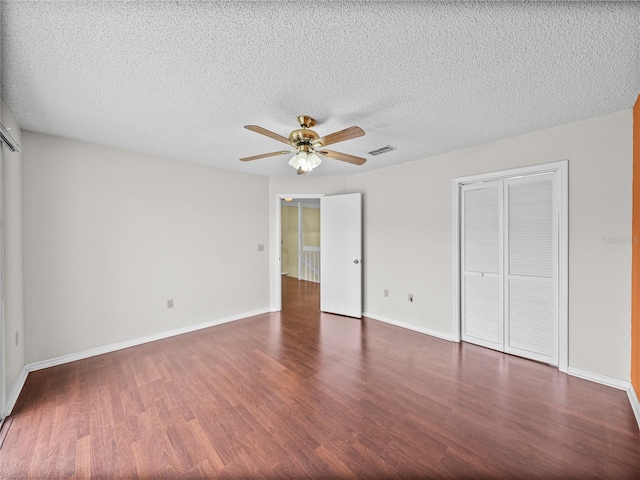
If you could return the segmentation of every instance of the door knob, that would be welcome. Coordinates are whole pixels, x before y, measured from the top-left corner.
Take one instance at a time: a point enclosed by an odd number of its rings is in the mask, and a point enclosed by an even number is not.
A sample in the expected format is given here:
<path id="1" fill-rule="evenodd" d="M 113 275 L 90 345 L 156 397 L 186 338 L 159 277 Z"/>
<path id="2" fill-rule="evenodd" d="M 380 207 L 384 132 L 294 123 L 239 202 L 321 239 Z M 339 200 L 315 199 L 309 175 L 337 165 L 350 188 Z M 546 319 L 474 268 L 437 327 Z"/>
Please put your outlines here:
<path id="1" fill-rule="evenodd" d="M 359 260 L 357 258 L 355 261 L 354 259 L 354 264 L 359 264 Z"/>

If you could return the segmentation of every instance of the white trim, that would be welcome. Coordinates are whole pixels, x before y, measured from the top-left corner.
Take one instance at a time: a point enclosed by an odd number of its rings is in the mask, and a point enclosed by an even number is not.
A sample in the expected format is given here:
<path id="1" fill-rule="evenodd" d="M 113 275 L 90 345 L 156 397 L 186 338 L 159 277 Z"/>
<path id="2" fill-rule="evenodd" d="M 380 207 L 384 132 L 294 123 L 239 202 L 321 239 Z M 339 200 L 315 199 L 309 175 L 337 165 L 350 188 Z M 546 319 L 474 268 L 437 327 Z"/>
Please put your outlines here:
<path id="1" fill-rule="evenodd" d="M 433 330 L 420 327 L 410 324 L 393 320 L 377 315 L 367 312 L 363 312 L 363 317 L 366 317 L 375 320 L 403 328 L 434 337 L 452 342 L 455 341 L 453 335 Z"/>
<path id="2" fill-rule="evenodd" d="M 572 376 L 614 388 L 626 391 L 633 412 L 640 429 L 640 402 L 636 395 L 631 382 L 622 380 L 616 378 L 594 373 L 572 367 L 569 367 L 566 373 Z M 396 321 L 367 312 L 364 312 L 362 316 L 375 320 L 428 335 L 445 340 L 456 342 L 461 341 L 455 339 L 454 335 L 450 335 L 440 332 L 419 327 L 405 323 Z"/>
<path id="3" fill-rule="evenodd" d="M 454 184 L 465 184 L 480 183 L 486 181 L 500 180 L 522 176 L 526 176 L 538 174 L 555 172 L 564 167 L 566 167 L 568 160 L 560 160 L 560 161 L 538 164 L 510 169 L 458 177 L 454 179 Z"/>
<path id="4" fill-rule="evenodd" d="M 14 383 L 7 397 L 5 415 L 7 418 L 11 413 L 25 384 L 29 370 L 26 364 L 22 369 L 18 377 Z"/>
<path id="5" fill-rule="evenodd" d="M 453 320 L 452 336 L 454 342 L 461 342 L 461 292 L 460 269 L 461 265 L 460 260 L 460 235 L 461 231 L 460 218 L 460 189 L 461 185 L 455 177 L 452 181 L 453 201 L 453 208 L 452 215 L 454 247 L 453 254 L 453 279 L 454 283 L 453 292 Z"/>
<path id="6" fill-rule="evenodd" d="M 7 399 L 7 408 L 5 412 L 5 416 L 9 415 L 13 409 L 26 381 L 28 373 L 51 367 L 108 353 L 143 344 L 191 332 L 267 313 L 271 311 L 268 307 L 251 311 L 206 321 L 176 329 L 103 346 L 38 362 L 25 365 L 22 370 L 19 377 L 15 382 Z"/>
<path id="7" fill-rule="evenodd" d="M 270 308 L 262 308 L 262 309 L 241 313 L 198 323 L 189 326 L 132 339 L 79 352 L 25 365 L 16 380 L 7 398 L 5 416 L 9 416 L 15 405 L 27 379 L 27 375 L 31 372 L 67 363 L 113 352 L 138 345 L 192 332 L 243 319 L 270 312 Z"/>
<path id="8" fill-rule="evenodd" d="M 5 283 L 4 240 L 5 232 L 4 197 L 5 193 L 4 184 L 4 159 L 2 143 L 0 141 L 0 425 L 11 410 L 6 382 L 6 362 L 7 358 L 6 354 L 8 342 L 5 321 Z"/>
<path id="9" fill-rule="evenodd" d="M 558 195 L 559 203 L 558 207 L 559 217 L 558 234 L 559 238 L 558 253 L 558 328 L 558 360 L 559 364 L 558 367 L 561 372 L 567 372 L 569 367 L 569 305 L 568 301 L 569 291 L 569 204 L 569 183 L 568 170 L 569 164 L 568 160 L 557 162 L 553 165 L 558 165 L 559 185 L 559 190 Z"/>
<path id="10" fill-rule="evenodd" d="M 303 236 L 303 208 L 301 202 L 297 201 L 297 230 L 298 252 L 298 256 L 297 275 L 299 281 L 301 277 L 302 263 L 302 258 Z"/>
<path id="11" fill-rule="evenodd" d="M 639 428 L 640 428 L 640 403 L 636 394 L 630 381 L 626 381 L 611 377 L 579 369 L 573 367 L 569 367 L 567 373 L 570 375 L 617 389 L 626 391 L 629 402 Z"/>
<path id="12" fill-rule="evenodd" d="M 640 403 L 630 382 L 607 376 L 590 372 L 572 367 L 569 367 L 567 372 L 569 375 L 610 387 L 626 391 L 633 411 L 640 429 Z M 455 339 L 453 335 L 449 335 L 444 333 L 411 325 L 406 323 L 400 322 L 376 315 L 365 311 L 362 316 L 396 326 L 432 336 L 438 338 L 454 342 L 459 341 Z"/>
<path id="13" fill-rule="evenodd" d="M 191 332 L 250 317 L 270 312 L 269 308 L 265 308 L 207 321 L 172 330 L 107 345 L 42 361 L 29 364 L 26 367 L 29 372 L 51 367 L 123 349 Z"/>
<path id="14" fill-rule="evenodd" d="M 271 282 L 273 282 L 275 294 L 275 303 L 270 306 L 270 312 L 278 312 L 282 310 L 282 267 L 281 258 L 282 254 L 281 226 L 281 206 L 283 198 L 302 199 L 319 199 L 325 196 L 325 194 L 288 194 L 280 193 L 275 196 L 276 207 L 275 208 L 275 247 L 272 255 L 274 255 L 276 267 L 272 273 L 271 278 Z"/>
<path id="15" fill-rule="evenodd" d="M 573 367 L 569 367 L 567 372 L 569 375 L 584 379 L 607 386 L 622 390 L 628 390 L 631 386 L 630 382 L 615 378 L 583 370 Z"/>
<path id="16" fill-rule="evenodd" d="M 627 390 L 627 394 L 633 411 L 637 422 L 640 429 L 640 402 L 635 392 L 634 388 L 630 384 L 630 386 Z"/>
<path id="17" fill-rule="evenodd" d="M 14 384 L 7 398 L 5 416 L 9 416 L 17 401 L 27 379 L 28 373 L 39 370 L 87 358 L 158 340 L 191 332 L 273 311 L 269 309 L 261 309 L 234 315 L 152 335 L 100 347 L 44 361 L 32 363 L 24 366 Z M 583 379 L 626 391 L 633 411 L 640 428 L 640 403 L 630 382 L 570 367 L 568 374 Z M 375 320 L 441 339 L 454 342 L 456 341 L 453 336 L 442 332 L 432 330 L 393 320 L 364 311 L 363 316 Z"/>
<path id="18" fill-rule="evenodd" d="M 569 344 L 568 331 L 568 187 L 568 159 L 555 162 L 547 163 L 512 169 L 454 178 L 452 183 L 453 187 L 453 236 L 454 240 L 453 271 L 454 286 L 453 291 L 453 341 L 459 342 L 461 338 L 460 325 L 460 250 L 460 187 L 465 184 L 482 182 L 550 172 L 556 172 L 559 176 L 559 201 L 560 223 L 559 228 L 558 303 L 558 329 L 558 367 L 561 372 L 568 373 L 568 348 Z"/>

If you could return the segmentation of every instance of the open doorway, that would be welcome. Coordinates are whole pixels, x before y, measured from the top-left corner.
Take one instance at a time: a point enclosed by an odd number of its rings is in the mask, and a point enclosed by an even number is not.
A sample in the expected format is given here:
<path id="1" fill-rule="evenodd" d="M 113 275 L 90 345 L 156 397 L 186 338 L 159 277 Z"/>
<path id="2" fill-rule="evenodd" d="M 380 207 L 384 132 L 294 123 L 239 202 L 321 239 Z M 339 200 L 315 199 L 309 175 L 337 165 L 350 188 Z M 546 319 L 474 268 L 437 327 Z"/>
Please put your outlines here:
<path id="1" fill-rule="evenodd" d="M 321 253 L 320 242 L 320 199 L 294 199 L 290 197 L 282 200 L 281 207 L 281 272 L 283 276 L 316 283 L 320 283 L 320 257 Z"/>
<path id="2" fill-rule="evenodd" d="M 308 199 L 295 199 L 290 197 L 281 200 L 281 243 L 281 264 L 282 310 L 288 312 L 301 308 L 306 311 L 319 311 L 319 287 L 321 275 L 320 258 L 321 254 L 320 239 L 320 199 L 316 198 Z"/>
<path id="3" fill-rule="evenodd" d="M 282 269 L 282 215 L 281 202 L 283 198 L 299 199 L 320 198 L 320 223 L 321 263 L 319 275 L 321 279 L 320 290 L 320 308 L 323 312 L 358 318 L 362 316 L 362 193 L 351 193 L 328 196 L 317 194 L 295 195 L 278 194 L 276 198 L 275 211 L 275 252 L 278 256 L 274 258 L 275 266 L 272 270 L 272 288 L 273 311 L 282 311 L 282 272 L 287 270 Z"/>
<path id="4" fill-rule="evenodd" d="M 309 282 L 311 287 L 318 288 L 321 276 L 320 265 L 321 248 L 320 243 L 320 200 L 324 194 L 278 194 L 277 198 L 276 215 L 276 238 L 278 262 L 276 288 L 276 312 L 283 309 L 283 295 L 285 286 L 300 282 Z"/>

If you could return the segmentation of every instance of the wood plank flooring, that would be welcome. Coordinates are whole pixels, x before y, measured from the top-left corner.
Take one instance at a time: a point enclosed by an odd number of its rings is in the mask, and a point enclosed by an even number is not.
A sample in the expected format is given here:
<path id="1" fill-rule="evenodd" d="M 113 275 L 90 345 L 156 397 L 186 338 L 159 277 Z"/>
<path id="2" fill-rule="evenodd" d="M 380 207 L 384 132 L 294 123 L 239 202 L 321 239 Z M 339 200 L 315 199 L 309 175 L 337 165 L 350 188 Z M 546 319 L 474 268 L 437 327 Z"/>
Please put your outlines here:
<path id="1" fill-rule="evenodd" d="M 625 392 L 559 373 L 555 368 L 467 344 L 452 343 L 368 319 L 359 320 L 319 313 L 318 285 L 284 278 L 284 311 L 267 314 L 31 373 L 11 417 L 12 424 L 0 452 L 0 478 L 401 478 L 585 478 L 640 479 L 640 434 Z"/>

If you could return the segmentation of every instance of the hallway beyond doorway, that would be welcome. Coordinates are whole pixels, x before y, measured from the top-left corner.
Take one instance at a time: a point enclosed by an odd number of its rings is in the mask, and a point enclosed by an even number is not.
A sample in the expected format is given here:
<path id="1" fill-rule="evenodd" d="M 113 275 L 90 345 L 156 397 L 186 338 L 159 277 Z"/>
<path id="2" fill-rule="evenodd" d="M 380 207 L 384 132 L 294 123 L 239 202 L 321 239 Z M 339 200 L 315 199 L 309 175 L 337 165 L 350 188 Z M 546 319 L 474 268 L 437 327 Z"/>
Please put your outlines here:
<path id="1" fill-rule="evenodd" d="M 320 312 L 320 303 L 319 299 L 320 291 L 320 284 L 315 282 L 305 281 L 283 275 L 282 278 L 282 310 L 288 313 L 296 313 L 298 312 L 308 314 L 309 311 L 315 311 Z"/>

